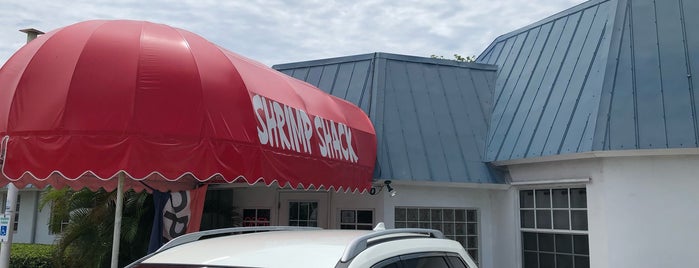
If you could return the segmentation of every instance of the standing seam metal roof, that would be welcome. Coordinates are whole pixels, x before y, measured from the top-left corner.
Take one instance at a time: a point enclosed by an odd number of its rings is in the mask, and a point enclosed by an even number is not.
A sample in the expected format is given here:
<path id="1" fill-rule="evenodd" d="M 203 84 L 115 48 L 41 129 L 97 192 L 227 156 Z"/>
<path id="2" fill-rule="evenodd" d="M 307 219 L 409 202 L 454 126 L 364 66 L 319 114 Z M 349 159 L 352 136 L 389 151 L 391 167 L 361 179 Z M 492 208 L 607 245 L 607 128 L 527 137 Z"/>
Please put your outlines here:
<path id="1" fill-rule="evenodd" d="M 383 53 L 373 53 L 346 57 L 278 65 L 272 66 L 277 70 L 314 85 L 322 90 L 356 104 L 367 113 L 375 126 L 379 146 L 375 179 L 457 182 L 502 183 L 503 178 L 483 161 L 485 140 L 492 102 L 492 89 L 495 84 L 495 66 L 475 63 L 461 63 L 456 61 L 416 57 Z"/>
<path id="2" fill-rule="evenodd" d="M 673 0 L 592 0 L 498 38 L 477 58 L 478 62 L 498 65 L 494 107 L 488 134 L 486 160 L 498 161 L 602 150 L 678 148 L 696 147 L 698 138 L 694 85 L 698 82 L 693 74 L 699 67 L 699 52 L 689 49 L 699 47 L 699 28 L 687 26 L 699 24 L 699 18 L 690 15 L 699 13 L 699 1 Z"/>

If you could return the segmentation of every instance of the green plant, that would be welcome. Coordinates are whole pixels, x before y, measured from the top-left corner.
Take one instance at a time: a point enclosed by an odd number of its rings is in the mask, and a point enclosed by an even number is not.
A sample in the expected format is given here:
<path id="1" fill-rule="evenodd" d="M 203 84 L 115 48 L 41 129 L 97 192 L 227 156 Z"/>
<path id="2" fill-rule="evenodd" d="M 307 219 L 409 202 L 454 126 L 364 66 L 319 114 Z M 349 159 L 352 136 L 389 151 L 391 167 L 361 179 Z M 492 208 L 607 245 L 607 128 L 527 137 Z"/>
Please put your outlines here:
<path id="1" fill-rule="evenodd" d="M 55 246 L 51 245 L 37 244 L 27 244 L 13 243 L 10 258 L 10 267 L 15 268 L 51 267 L 56 266 L 53 257 L 55 250 Z"/>

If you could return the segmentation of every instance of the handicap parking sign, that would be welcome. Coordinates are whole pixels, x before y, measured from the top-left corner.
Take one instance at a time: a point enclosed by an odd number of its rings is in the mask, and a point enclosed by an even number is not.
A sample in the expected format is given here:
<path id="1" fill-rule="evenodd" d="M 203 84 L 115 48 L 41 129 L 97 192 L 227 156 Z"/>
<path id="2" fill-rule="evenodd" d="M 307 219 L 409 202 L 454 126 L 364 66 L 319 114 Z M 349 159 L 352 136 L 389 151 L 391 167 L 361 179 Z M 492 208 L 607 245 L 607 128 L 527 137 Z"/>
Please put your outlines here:
<path id="1" fill-rule="evenodd" d="M 0 218 L 0 241 L 4 242 L 7 241 L 8 237 L 8 229 L 10 218 L 11 217 L 3 216 L 1 217 Z"/>

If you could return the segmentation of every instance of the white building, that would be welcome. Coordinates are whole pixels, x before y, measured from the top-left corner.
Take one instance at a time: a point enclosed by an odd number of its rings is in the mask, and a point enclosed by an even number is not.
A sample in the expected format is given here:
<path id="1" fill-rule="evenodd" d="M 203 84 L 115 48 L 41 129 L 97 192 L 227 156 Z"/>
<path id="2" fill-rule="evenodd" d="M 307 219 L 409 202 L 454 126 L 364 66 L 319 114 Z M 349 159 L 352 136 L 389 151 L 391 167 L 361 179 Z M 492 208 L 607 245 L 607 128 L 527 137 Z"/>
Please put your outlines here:
<path id="1" fill-rule="evenodd" d="M 693 194 L 699 187 L 699 116 L 697 111 L 699 76 L 699 29 L 699 1 L 661 0 L 591 0 L 496 39 L 473 63 L 378 53 L 278 65 L 274 68 L 358 105 L 368 114 L 376 129 L 378 145 L 374 195 L 328 191 L 304 191 L 276 187 L 237 185 L 211 186 L 208 195 L 229 200 L 241 212 L 245 225 L 314 225 L 329 228 L 368 228 L 382 221 L 389 227 L 428 227 L 442 230 L 448 237 L 459 240 L 483 268 L 516 267 L 699 267 L 699 195 Z M 40 228 L 47 213 L 27 214 L 22 206 L 19 220 L 34 219 Z M 20 227 L 14 242 L 31 242 Z M 205 216 L 206 226 L 220 225 L 213 215 Z M 44 236 L 35 232 L 33 242 L 44 242 Z M 33 199 L 22 192 L 21 206 Z"/>

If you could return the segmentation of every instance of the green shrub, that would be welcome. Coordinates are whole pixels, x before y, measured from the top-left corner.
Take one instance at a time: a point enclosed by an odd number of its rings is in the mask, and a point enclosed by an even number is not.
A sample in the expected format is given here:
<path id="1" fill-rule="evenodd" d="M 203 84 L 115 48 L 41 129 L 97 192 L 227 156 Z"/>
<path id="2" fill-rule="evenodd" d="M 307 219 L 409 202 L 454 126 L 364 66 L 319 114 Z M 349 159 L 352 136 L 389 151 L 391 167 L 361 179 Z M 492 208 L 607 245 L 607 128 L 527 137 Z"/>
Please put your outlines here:
<path id="1" fill-rule="evenodd" d="M 13 243 L 12 245 L 10 257 L 10 267 L 14 268 L 47 267 L 53 267 L 53 261 L 54 247 L 53 245 L 33 244 L 27 244 Z"/>

